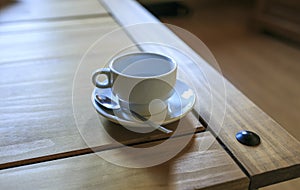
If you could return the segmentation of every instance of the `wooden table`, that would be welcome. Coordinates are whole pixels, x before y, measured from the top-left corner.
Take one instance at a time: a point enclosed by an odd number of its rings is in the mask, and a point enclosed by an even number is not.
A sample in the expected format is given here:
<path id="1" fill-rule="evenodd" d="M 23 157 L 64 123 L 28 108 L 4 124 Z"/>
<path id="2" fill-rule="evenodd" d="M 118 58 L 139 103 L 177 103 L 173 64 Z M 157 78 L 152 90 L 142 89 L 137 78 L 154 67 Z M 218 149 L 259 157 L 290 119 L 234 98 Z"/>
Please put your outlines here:
<path id="1" fill-rule="evenodd" d="M 241 93 L 192 49 L 136 2 L 129 0 L 104 0 L 99 2 L 95 0 L 83 1 L 50 0 L 42 1 L 25 0 L 3 3 L 0 12 L 0 111 L 0 186 L 4 189 L 161 189 L 254 189 L 299 177 L 300 173 L 300 161 L 299 142 Z M 90 90 L 94 88 L 90 82 L 82 82 L 90 79 L 89 73 L 109 59 L 124 47 L 129 47 L 123 51 L 146 51 L 162 53 L 173 57 L 179 64 L 179 75 L 187 83 L 195 87 L 198 97 L 194 110 L 179 121 L 186 127 L 179 129 L 176 136 L 170 136 L 157 131 L 146 134 L 136 134 L 98 116 L 90 103 Z M 146 168 L 128 168 L 115 165 L 101 158 L 101 154 L 109 154 L 117 158 L 122 158 L 120 143 L 130 147 L 142 148 L 155 146 L 167 140 L 175 144 L 189 135 L 193 132 L 192 138 L 182 151 L 175 157 L 161 164 Z M 241 130 L 252 130 L 261 136 L 261 145 L 254 147 L 244 146 L 236 141 L 235 134 Z M 83 113 L 82 117 L 91 116 L 90 122 L 83 128 L 78 127 L 78 113 Z M 187 53 L 187 58 L 165 44 L 176 47 Z M 84 58 L 85 53 L 91 46 L 97 49 Z M 166 127 L 176 130 L 176 122 Z M 73 112 L 74 106 L 79 107 L 82 112 Z M 91 45 L 100 40 L 99 47 Z M 201 67 L 202 73 L 197 72 L 197 65 Z M 163 155 L 169 151 L 163 151 L 156 154 Z M 82 101 L 75 101 L 83 97 L 87 97 Z M 141 157 L 154 156 L 145 154 Z M 116 140 L 111 140 L 108 134 Z M 108 33 L 114 37 L 110 39 Z"/>

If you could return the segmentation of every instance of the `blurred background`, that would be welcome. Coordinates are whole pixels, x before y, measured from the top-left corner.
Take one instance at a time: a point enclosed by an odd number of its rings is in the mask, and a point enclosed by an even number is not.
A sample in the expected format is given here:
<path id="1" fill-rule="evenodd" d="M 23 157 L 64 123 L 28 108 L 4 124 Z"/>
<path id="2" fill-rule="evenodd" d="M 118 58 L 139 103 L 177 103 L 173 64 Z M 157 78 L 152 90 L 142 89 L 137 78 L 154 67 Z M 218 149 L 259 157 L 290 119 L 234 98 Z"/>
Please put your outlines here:
<path id="1" fill-rule="evenodd" d="M 158 0 L 145 0 L 140 2 L 163 22 L 177 26 L 189 31 L 195 35 L 206 44 L 216 58 L 225 77 L 257 105 L 279 123 L 291 134 L 296 138 L 300 140 L 300 96 L 300 0 L 260 0 L 256 1 L 252 0 L 186 0 L 182 1 Z M 300 187 L 300 179 L 296 179 L 280 184 L 267 187 L 261 189 L 270 190 L 298 190 Z"/>

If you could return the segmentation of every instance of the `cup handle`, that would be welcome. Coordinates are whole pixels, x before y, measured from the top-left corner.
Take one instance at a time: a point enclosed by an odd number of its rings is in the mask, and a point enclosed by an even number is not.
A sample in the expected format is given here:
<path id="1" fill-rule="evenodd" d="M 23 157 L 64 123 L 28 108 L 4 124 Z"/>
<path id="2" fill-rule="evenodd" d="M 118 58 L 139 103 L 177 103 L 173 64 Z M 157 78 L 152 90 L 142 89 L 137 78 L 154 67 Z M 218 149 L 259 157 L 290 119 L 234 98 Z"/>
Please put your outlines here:
<path id="1" fill-rule="evenodd" d="M 111 76 L 111 72 L 109 68 L 102 68 L 100 69 L 95 71 L 92 76 L 92 81 L 95 86 L 99 88 L 110 88 L 112 85 Z M 99 82 L 97 79 L 97 77 L 100 75 L 106 75 L 107 79 L 107 82 L 106 83 L 102 82 Z"/>

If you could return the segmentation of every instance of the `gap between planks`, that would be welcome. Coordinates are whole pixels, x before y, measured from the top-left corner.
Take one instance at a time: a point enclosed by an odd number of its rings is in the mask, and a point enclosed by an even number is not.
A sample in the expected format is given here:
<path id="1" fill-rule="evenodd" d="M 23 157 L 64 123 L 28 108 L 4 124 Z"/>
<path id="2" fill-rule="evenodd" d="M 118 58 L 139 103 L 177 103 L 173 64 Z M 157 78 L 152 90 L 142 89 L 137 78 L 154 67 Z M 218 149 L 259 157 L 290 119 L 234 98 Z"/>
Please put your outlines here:
<path id="1" fill-rule="evenodd" d="M 106 13 L 102 13 L 98 14 L 83 15 L 77 16 L 68 16 L 53 18 L 48 18 L 34 19 L 22 20 L 4 21 L 0 22 L 0 25 L 5 24 L 10 24 L 23 23 L 27 23 L 44 22 L 49 22 L 64 21 L 84 19 L 98 18 L 105 17 L 110 17 L 110 14 Z"/>
<path id="2" fill-rule="evenodd" d="M 21 160 L 0 164 L 0 170 L 8 169 L 23 166 L 35 164 L 45 162 L 57 160 L 62 159 L 79 156 L 104 151 L 111 150 L 124 147 L 119 145 L 110 144 L 108 145 L 103 145 L 99 146 L 80 149 L 65 152 L 54 154 L 47 155 L 38 157 Z M 183 133 L 177 135 L 173 137 L 168 134 L 159 134 L 153 135 L 148 139 L 141 142 L 138 141 L 145 138 L 141 136 L 141 139 L 138 139 L 128 140 L 121 143 L 125 145 L 130 146 L 141 145 L 152 142 L 155 142 L 168 139 L 169 138 L 176 138 L 188 135 L 190 135 L 190 133 Z M 198 126 L 195 130 L 194 135 L 200 133 L 205 132 L 206 128 L 203 126 L 199 127 Z M 198 119 L 198 115 L 195 115 L 193 111 L 192 110 L 191 114 Z"/>

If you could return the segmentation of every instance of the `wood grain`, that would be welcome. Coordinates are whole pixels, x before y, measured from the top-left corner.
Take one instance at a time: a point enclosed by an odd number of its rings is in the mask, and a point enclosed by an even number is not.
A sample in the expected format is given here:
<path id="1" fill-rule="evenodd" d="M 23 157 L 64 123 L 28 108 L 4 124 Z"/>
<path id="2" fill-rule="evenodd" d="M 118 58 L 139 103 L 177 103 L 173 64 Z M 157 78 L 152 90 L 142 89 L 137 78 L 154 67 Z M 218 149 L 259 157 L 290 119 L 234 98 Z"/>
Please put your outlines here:
<path id="1" fill-rule="evenodd" d="M 249 184 L 249 180 L 223 149 L 209 132 L 195 135 L 188 147 L 175 158 L 163 164 L 148 168 L 131 168 L 121 167 L 108 162 L 101 158 L 101 152 L 97 154 L 91 154 L 32 165 L 10 169 L 0 171 L 0 180 L 2 188 L 11 189 L 30 189 L 32 188 L 45 189 L 133 189 L 231 189 L 246 190 Z M 168 148 L 176 150 L 176 143 L 180 141 L 182 137 L 177 138 L 173 138 L 174 146 Z M 121 156 L 117 149 L 115 150 L 109 150 L 110 154 Z M 163 156 L 168 153 L 164 151 L 159 155 Z M 143 158 L 154 155 L 143 155 Z M 156 142 L 152 145 L 156 144 L 161 142 Z M 142 146 L 150 146 L 146 144 Z M 206 144 L 210 142 L 213 144 Z"/>
<path id="2" fill-rule="evenodd" d="M 2 50 L 0 61 L 2 65 L 5 63 L 35 60 L 43 60 L 51 58 L 54 59 L 62 57 L 71 56 L 78 57 L 78 61 L 74 63 L 74 67 L 79 62 L 81 57 L 94 42 L 117 27 L 116 23 L 110 17 L 104 17 L 100 19 L 92 19 L 68 21 L 60 21 L 49 23 L 45 21 L 33 25 L 13 24 L 7 25 L 1 29 L 1 37 L 0 35 L 1 42 L 0 46 Z M 18 32 L 13 32 L 17 30 Z"/>
<path id="3" fill-rule="evenodd" d="M 85 59 L 87 63 L 83 67 L 79 67 L 82 56 L 93 43 L 108 33 L 119 27 L 110 17 L 102 17 L 79 20 L 65 20 L 52 22 L 44 21 L 37 22 L 33 25 L 21 23 L 10 23 L 1 28 L 0 43 L 1 52 L 0 63 L 0 113 L 0 131 L 5 135 L 0 138 L 0 168 L 11 167 L 64 157 L 91 151 L 86 144 L 87 140 L 89 146 L 101 149 L 118 146 L 107 137 L 106 130 L 122 143 L 135 143 L 168 137 L 159 132 L 154 132 L 150 135 L 138 135 L 110 122 L 98 116 L 91 104 L 90 98 L 93 86 L 90 80 L 91 73 L 109 60 L 112 55 L 119 51 L 119 47 L 134 44 L 121 29 L 114 39 L 109 38 L 101 41 L 93 52 Z M 80 105 L 90 123 L 79 128 L 74 117 L 72 99 L 80 101 Z M 196 123 L 191 114 L 186 120 L 193 129 L 200 131 L 204 129 L 200 123 Z M 77 96 L 73 94 L 73 88 L 79 87 L 81 97 L 86 101 L 78 100 Z M 73 83 L 78 78 L 78 86 Z M 133 47 L 132 50 L 140 51 Z M 171 128 L 176 128 L 175 123 Z M 84 74 L 84 80 L 80 74 Z"/>
<path id="4" fill-rule="evenodd" d="M 0 23 L 7 22 L 13 22 L 41 20 L 49 20 L 67 18 L 74 17 L 72 18 L 85 17 L 98 17 L 102 14 L 107 14 L 107 11 L 101 6 L 97 0 L 85 0 L 87 1 L 73 0 L 71 4 L 68 0 L 46 0 L 42 1 L 34 0 L 24 0 L 16 1 L 10 0 L 12 1 L 7 1 L 3 3 L 0 7 Z"/>
<path id="5" fill-rule="evenodd" d="M 202 71 L 205 75 L 207 80 L 196 72 L 197 68 L 193 62 L 185 57 L 177 55 L 179 53 L 164 47 L 159 48 L 147 45 L 142 45 L 139 47 L 145 51 L 153 51 L 163 53 L 169 55 L 189 69 L 188 73 L 192 84 L 197 85 L 197 91 L 201 93 L 200 102 L 196 108 L 199 113 L 208 124 L 210 129 L 216 134 L 246 170 L 251 178 L 251 188 L 256 188 L 286 180 L 300 176 L 299 170 L 300 162 L 299 142 L 286 131 L 278 124 L 261 110 L 231 84 L 225 79 L 203 60 L 197 59 L 194 56 L 195 52 L 189 48 L 164 26 L 160 25 L 158 20 L 145 12 L 142 8 L 131 1 L 120 3 L 115 3 L 118 1 L 102 1 L 109 9 L 115 18 L 123 25 L 131 25 L 145 23 L 158 23 L 153 25 L 154 27 L 141 27 L 141 31 L 128 30 L 134 40 L 141 44 L 148 42 L 173 45 L 181 48 L 182 51 L 187 51 L 189 56 L 194 58 L 201 67 Z M 235 134 L 242 129 L 247 130 L 251 130 L 258 133 L 262 139 L 262 144 L 254 148 L 246 147 L 238 143 L 235 138 Z M 125 7 L 131 7 L 131 10 L 135 10 L 134 13 L 126 11 Z M 213 88 L 207 88 L 209 82 L 216 86 Z M 196 46 L 192 46 L 196 51 L 200 49 Z M 222 91 L 224 84 L 226 88 L 226 92 Z M 226 105 L 226 113 L 224 110 L 224 105 Z M 156 31 L 160 34 L 156 36 Z M 185 41 L 192 40 L 187 38 Z M 119 7 L 119 11 L 115 10 Z M 137 13 L 138 17 L 134 16 Z M 145 26 L 150 24 L 143 24 Z M 210 111 L 213 110 L 214 114 Z"/>
<path id="6" fill-rule="evenodd" d="M 300 139 L 300 132 L 298 124 L 300 120 L 298 116 L 300 111 L 300 103 L 297 98 L 300 97 L 300 89 L 298 84 L 300 80 L 300 65 L 297 63 L 300 58 L 300 50 L 297 45 L 285 40 L 253 30 L 249 25 L 253 17 L 253 1 L 249 5 L 244 2 L 235 2 L 233 5 L 229 2 L 222 4 L 211 3 L 204 8 L 197 0 L 184 1 L 195 13 L 185 17 L 169 17 L 161 18 L 161 22 L 169 23 L 185 29 L 191 32 L 204 42 L 214 54 L 222 70 L 223 75 L 259 107 L 265 112 L 273 118 L 293 136 L 299 141 Z M 261 189 L 276 189 L 297 190 L 300 185 L 300 178 L 266 187 Z M 187 44 L 194 44 L 190 40 Z"/>

